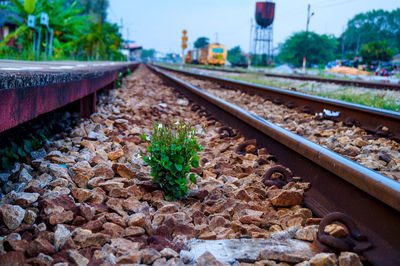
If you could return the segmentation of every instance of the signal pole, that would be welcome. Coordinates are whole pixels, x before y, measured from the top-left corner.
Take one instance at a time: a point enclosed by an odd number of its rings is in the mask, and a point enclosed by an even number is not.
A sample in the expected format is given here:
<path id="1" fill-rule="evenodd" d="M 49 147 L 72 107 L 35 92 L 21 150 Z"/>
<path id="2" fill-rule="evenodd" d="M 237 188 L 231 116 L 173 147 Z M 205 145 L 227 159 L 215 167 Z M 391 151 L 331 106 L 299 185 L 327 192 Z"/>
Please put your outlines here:
<path id="1" fill-rule="evenodd" d="M 187 43 L 188 39 L 187 34 L 187 30 L 183 30 L 182 33 L 183 34 L 182 38 L 182 42 L 181 46 L 182 50 L 182 64 L 181 62 L 182 68 L 185 63 L 185 50 L 187 47 Z"/>

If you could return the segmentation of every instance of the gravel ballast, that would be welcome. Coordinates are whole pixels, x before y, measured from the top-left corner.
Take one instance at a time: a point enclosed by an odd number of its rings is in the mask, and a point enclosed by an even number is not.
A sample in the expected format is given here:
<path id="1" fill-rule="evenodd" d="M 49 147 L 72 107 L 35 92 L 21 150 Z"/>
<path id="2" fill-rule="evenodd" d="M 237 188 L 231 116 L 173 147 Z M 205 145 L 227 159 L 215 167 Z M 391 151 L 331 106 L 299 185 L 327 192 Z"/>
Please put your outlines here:
<path id="1" fill-rule="evenodd" d="M 276 186 L 273 179 L 279 177 L 276 173 L 268 186 L 263 183 L 263 177 L 267 170 L 277 165 L 266 149 L 257 149 L 255 140 L 247 141 L 248 145 L 243 146 L 245 139 L 234 129 L 231 137 L 218 132 L 222 124 L 203 117 L 192 111 L 188 100 L 174 96 L 173 90 L 147 69 L 139 68 L 133 75 L 125 79 L 122 87 L 111 92 L 110 96 L 102 98 L 98 111 L 89 119 L 81 121 L 66 138 L 50 142 L 44 155 L 28 164 L 22 164 L 10 174 L 20 185 L 1 199 L 0 211 L 2 219 L 0 226 L 0 262 L 9 265 L 103 265 L 120 264 L 181 265 L 187 264 L 212 265 L 302 265 L 361 265 L 358 255 L 348 252 L 337 253 L 319 253 L 314 244 L 320 219 L 314 217 L 310 209 L 303 207 L 304 194 L 311 185 L 293 176 L 293 182 Z M 149 145 L 139 137 L 143 134 L 151 135 L 154 122 L 171 123 L 179 119 L 191 123 L 196 129 L 198 142 L 205 148 L 200 153 L 200 168 L 192 170 L 197 174 L 198 184 L 191 184 L 189 196 L 174 202 L 165 200 L 163 191 L 152 180 L 149 167 L 144 164 L 139 152 Z M 213 255 L 212 247 L 218 243 L 250 249 L 251 260 L 244 261 L 241 251 L 227 259 L 220 252 Z M 349 232 L 338 224 L 325 227 L 326 232 L 332 235 L 344 235 Z M 28 174 L 33 178 L 28 180 L 23 178 Z"/>

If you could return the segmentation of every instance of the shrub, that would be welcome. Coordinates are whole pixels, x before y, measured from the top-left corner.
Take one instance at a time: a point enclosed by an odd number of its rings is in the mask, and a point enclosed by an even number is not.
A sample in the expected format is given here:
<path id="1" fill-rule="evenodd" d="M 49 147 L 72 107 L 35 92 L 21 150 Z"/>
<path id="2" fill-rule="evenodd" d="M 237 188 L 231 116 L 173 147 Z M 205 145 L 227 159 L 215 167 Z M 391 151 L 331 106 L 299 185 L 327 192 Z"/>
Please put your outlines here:
<path id="1" fill-rule="evenodd" d="M 147 149 L 147 156 L 144 157 L 144 161 L 151 166 L 151 173 L 153 180 L 161 185 L 166 194 L 166 199 L 176 200 L 186 196 L 188 192 L 187 186 L 188 182 L 187 176 L 190 171 L 191 167 L 199 168 L 199 158 L 197 152 L 202 150 L 202 146 L 198 145 L 195 136 L 195 129 L 189 124 L 182 122 L 177 122 L 167 127 L 161 123 L 155 123 L 154 130 L 150 146 Z M 190 173 L 189 178 L 192 183 L 197 183 L 195 175 Z M 142 135 L 142 139 L 150 140 L 146 135 Z"/>

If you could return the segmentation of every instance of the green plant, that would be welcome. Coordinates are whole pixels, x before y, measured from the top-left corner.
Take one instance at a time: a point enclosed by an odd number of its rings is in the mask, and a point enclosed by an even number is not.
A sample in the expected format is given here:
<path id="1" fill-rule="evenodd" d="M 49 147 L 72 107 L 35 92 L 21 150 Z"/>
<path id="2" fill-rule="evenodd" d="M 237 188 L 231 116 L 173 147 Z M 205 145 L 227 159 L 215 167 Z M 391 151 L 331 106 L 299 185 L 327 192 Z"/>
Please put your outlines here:
<path id="1" fill-rule="evenodd" d="M 147 150 L 148 155 L 144 157 L 144 161 L 151 167 L 151 175 L 155 181 L 161 185 L 166 194 L 166 199 L 176 200 L 186 196 L 188 192 L 187 186 L 188 182 L 187 176 L 190 171 L 191 167 L 195 168 L 199 167 L 199 158 L 197 152 L 202 150 L 202 146 L 198 145 L 195 137 L 195 129 L 189 124 L 182 122 L 177 122 L 167 127 L 161 123 L 155 123 L 151 143 Z M 195 175 L 190 173 L 189 178 L 192 183 L 196 184 L 197 182 Z M 142 134 L 142 139 L 150 141 L 148 136 Z"/>
<path id="2" fill-rule="evenodd" d="M 380 41 L 374 41 L 369 43 L 368 43 L 363 46 L 360 51 L 360 55 L 362 56 L 364 62 L 368 64 L 370 64 L 374 61 L 389 61 L 394 54 L 393 50 L 391 50 L 388 46 L 386 42 Z"/>
<path id="3" fill-rule="evenodd" d="M 117 88 L 121 87 L 122 85 L 123 74 L 120 72 L 119 71 L 118 76 L 116 80 L 116 84 Z"/>

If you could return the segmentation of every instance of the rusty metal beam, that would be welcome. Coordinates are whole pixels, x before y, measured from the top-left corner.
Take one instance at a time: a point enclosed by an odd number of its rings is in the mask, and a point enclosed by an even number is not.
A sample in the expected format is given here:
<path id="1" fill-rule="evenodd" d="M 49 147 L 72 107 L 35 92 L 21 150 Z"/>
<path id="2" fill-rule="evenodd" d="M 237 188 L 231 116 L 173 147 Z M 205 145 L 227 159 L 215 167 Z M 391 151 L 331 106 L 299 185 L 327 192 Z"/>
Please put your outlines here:
<path id="1" fill-rule="evenodd" d="M 4 131 L 25 122 L 35 118 L 40 115 L 50 112 L 75 101 L 80 100 L 81 115 L 85 117 L 89 115 L 95 111 L 96 92 L 105 87 L 113 88 L 119 72 L 126 73 L 128 67 L 133 71 L 137 66 L 137 64 L 129 64 L 131 65 L 120 67 L 114 67 L 109 70 L 101 70 L 104 72 L 100 75 L 93 75 L 86 79 L 72 80 L 67 82 L 55 83 L 39 86 L 35 86 L 15 88 L 0 89 L 0 132 Z M 96 73 L 96 68 L 92 68 L 86 71 L 89 75 L 91 72 Z"/>
<path id="2" fill-rule="evenodd" d="M 305 181 L 311 183 L 311 188 L 305 193 L 305 204 L 318 216 L 322 217 L 331 212 L 342 212 L 348 214 L 373 244 L 373 248 L 363 253 L 373 265 L 400 265 L 400 226 L 400 183 L 393 180 L 352 161 L 263 119 L 219 98 L 205 92 L 175 77 L 157 69 L 152 68 L 157 74 L 175 84 L 177 89 L 188 98 L 205 107 L 218 119 L 231 127 L 239 129 L 248 138 L 257 140 L 257 144 L 261 147 L 266 147 L 269 152 L 275 155 L 279 162 L 292 170 L 296 176 L 300 176 Z"/>

